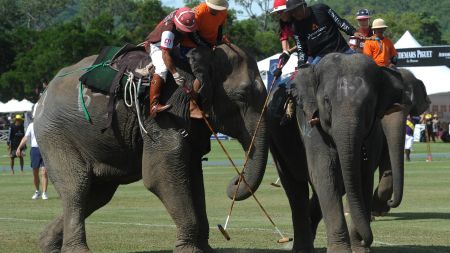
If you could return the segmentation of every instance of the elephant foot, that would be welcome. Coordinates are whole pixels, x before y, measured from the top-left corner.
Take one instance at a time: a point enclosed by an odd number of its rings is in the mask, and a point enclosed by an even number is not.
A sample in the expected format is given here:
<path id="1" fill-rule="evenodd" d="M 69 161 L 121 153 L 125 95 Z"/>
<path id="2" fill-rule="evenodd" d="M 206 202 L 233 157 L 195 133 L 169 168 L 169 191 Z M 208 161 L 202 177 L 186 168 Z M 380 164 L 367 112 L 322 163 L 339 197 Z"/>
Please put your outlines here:
<path id="1" fill-rule="evenodd" d="M 188 244 L 184 244 L 182 245 L 176 246 L 176 247 L 173 251 L 173 253 L 204 253 L 205 251 L 193 245 Z M 208 252 L 207 250 L 206 252 Z"/>
<path id="2" fill-rule="evenodd" d="M 91 253 L 91 252 L 87 246 L 68 247 L 64 247 L 64 245 L 60 253 Z"/>
<path id="3" fill-rule="evenodd" d="M 352 248 L 352 253 L 369 253 L 371 252 L 369 247 L 360 246 L 356 247 L 354 245 Z"/>
<path id="4" fill-rule="evenodd" d="M 62 216 L 57 218 L 51 223 L 50 223 L 42 233 L 39 239 L 39 246 L 42 252 L 47 253 L 60 253 L 61 251 L 63 239 L 63 220 Z"/>
<path id="5" fill-rule="evenodd" d="M 204 253 L 215 253 L 214 249 L 209 245 L 208 241 L 205 242 L 200 244 L 202 246 L 200 246 Z"/>
<path id="6" fill-rule="evenodd" d="M 351 248 L 347 245 L 330 245 L 332 246 L 327 247 L 327 253 L 352 253 L 352 252 Z"/>
<path id="7" fill-rule="evenodd" d="M 293 248 L 292 253 L 315 253 L 315 250 L 313 249 L 294 249 Z"/>

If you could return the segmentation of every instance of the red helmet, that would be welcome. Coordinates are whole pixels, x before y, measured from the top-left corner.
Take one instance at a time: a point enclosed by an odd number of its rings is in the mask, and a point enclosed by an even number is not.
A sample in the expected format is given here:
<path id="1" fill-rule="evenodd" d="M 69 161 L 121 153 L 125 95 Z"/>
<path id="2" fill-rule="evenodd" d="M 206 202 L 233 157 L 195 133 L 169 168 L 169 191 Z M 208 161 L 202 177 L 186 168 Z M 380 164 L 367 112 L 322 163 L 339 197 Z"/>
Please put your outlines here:
<path id="1" fill-rule="evenodd" d="M 276 12 L 283 11 L 286 9 L 286 0 L 274 0 L 273 8 L 271 12 L 272 13 Z"/>
<path id="2" fill-rule="evenodd" d="M 192 11 L 187 7 L 182 7 L 177 10 L 175 14 L 174 21 L 175 24 L 177 28 L 185 32 L 192 32 L 196 30 L 197 29 L 197 25 L 195 21 L 195 13 Z"/>

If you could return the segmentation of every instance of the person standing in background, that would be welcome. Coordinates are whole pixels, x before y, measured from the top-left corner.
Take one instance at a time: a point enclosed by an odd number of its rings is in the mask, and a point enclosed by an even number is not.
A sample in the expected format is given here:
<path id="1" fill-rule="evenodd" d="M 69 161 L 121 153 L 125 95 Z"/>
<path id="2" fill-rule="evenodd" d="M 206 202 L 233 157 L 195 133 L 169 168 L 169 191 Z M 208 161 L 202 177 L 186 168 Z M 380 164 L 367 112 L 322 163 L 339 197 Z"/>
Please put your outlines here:
<path id="1" fill-rule="evenodd" d="M 406 161 L 410 161 L 410 155 L 412 147 L 414 140 L 414 136 L 413 138 L 415 125 L 412 120 L 409 114 L 407 117 L 406 123 L 405 134 L 405 145 L 404 152 L 406 156 Z"/>
<path id="2" fill-rule="evenodd" d="M 14 119 L 14 124 L 11 125 L 9 131 L 9 135 L 7 143 L 10 159 L 10 164 L 11 174 L 14 175 L 14 165 L 16 156 L 16 151 L 18 147 L 21 140 L 25 133 L 23 124 L 24 120 L 20 114 L 17 114 Z M 23 172 L 23 167 L 24 163 L 22 154 L 19 156 L 20 165 L 22 174 Z"/>
<path id="3" fill-rule="evenodd" d="M 33 122 L 28 125 L 26 132 L 24 136 L 21 140 L 17 148 L 16 155 L 20 158 L 23 154 L 22 150 L 21 152 L 22 146 L 23 148 L 29 139 L 31 143 L 30 157 L 31 159 L 31 166 L 33 170 L 33 176 L 34 180 L 35 192 L 32 197 L 33 201 L 41 197 L 41 193 L 39 189 L 40 182 L 39 177 L 39 168 L 41 168 L 42 176 L 41 180 L 42 184 L 42 200 L 48 200 L 47 190 L 48 182 L 48 178 L 42 157 L 35 137 L 34 130 L 34 124 Z"/>

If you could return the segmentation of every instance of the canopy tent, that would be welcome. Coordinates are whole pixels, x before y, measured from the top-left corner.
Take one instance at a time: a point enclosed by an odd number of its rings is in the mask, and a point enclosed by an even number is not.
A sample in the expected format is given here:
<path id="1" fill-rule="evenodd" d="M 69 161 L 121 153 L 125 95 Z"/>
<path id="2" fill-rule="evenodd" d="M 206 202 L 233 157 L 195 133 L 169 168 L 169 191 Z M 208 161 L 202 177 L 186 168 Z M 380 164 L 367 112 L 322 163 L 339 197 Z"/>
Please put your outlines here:
<path id="1" fill-rule="evenodd" d="M 410 70 L 416 78 L 420 79 L 425 84 L 428 94 L 432 94 L 450 91 L 450 69 L 446 66 L 419 66 L 415 67 L 402 67 L 402 68 Z M 406 31 L 398 41 L 394 45 L 396 49 L 411 48 L 418 48 L 422 47 L 414 38 L 409 31 Z"/>
<path id="2" fill-rule="evenodd" d="M 421 47 L 421 46 L 408 30 L 402 36 L 394 45 L 395 48 L 416 48 Z"/>
<path id="3" fill-rule="evenodd" d="M 17 99 L 13 99 L 5 103 L 1 103 L 0 101 L 0 113 L 5 113 L 24 112 L 30 112 L 32 111 L 33 103 L 25 99 L 21 101 L 15 100 Z"/>

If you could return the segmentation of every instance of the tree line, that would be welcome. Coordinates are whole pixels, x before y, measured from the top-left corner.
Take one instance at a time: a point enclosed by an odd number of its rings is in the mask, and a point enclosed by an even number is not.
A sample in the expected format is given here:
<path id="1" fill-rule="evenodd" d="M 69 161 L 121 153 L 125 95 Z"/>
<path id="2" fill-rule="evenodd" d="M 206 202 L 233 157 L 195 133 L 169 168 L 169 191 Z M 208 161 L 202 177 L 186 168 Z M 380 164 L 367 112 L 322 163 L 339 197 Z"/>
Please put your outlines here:
<path id="1" fill-rule="evenodd" d="M 12 98 L 26 98 L 32 101 L 36 101 L 43 81 L 48 81 L 63 67 L 74 63 L 87 56 L 99 53 L 102 47 L 110 45 L 122 45 L 126 43 L 138 44 L 144 40 L 146 36 L 172 9 L 163 5 L 159 0 L 111 0 L 107 1 L 87 0 L 0 0 L 0 101 L 4 102 Z M 374 12 L 373 18 L 383 17 L 389 25 L 388 35 L 395 41 L 408 29 L 422 45 L 447 44 L 450 39 L 449 31 L 450 17 L 443 11 L 450 8 L 450 1 L 433 2 L 426 0 L 393 0 L 389 1 L 357 0 L 325 0 L 321 1 L 308 1 L 309 3 L 324 2 L 356 26 L 354 15 L 359 8 L 368 8 Z M 248 14 L 249 18 L 241 19 L 236 18 L 242 11 L 230 10 L 225 31 L 231 41 L 248 51 L 258 60 L 268 57 L 280 51 L 280 44 L 278 38 L 278 22 L 275 16 L 269 13 L 273 0 L 236 0 L 235 3 Z M 193 6 L 199 4 L 198 0 L 185 0 L 186 5 Z M 433 4 L 433 13 L 427 12 L 428 4 Z M 441 31 L 447 31 L 443 35 Z"/>

